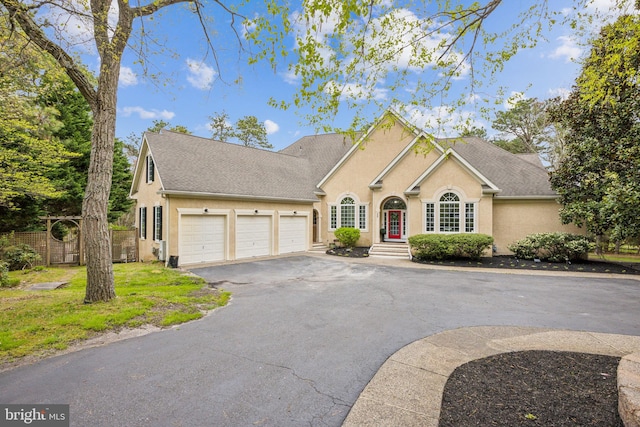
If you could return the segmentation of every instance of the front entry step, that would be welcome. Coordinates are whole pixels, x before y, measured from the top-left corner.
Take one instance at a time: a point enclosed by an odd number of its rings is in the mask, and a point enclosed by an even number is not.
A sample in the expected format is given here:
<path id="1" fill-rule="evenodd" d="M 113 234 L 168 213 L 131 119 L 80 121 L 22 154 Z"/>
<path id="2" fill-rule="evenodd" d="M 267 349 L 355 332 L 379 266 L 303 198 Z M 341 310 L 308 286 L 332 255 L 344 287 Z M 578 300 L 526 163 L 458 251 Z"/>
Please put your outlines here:
<path id="1" fill-rule="evenodd" d="M 370 248 L 369 253 L 370 257 L 390 258 L 399 259 L 410 259 L 409 245 L 405 243 L 376 243 Z"/>
<path id="2" fill-rule="evenodd" d="M 308 252 L 317 253 L 327 253 L 325 252 L 329 249 L 325 244 L 321 243 L 313 243 L 313 244 L 312 248 L 308 250 Z"/>

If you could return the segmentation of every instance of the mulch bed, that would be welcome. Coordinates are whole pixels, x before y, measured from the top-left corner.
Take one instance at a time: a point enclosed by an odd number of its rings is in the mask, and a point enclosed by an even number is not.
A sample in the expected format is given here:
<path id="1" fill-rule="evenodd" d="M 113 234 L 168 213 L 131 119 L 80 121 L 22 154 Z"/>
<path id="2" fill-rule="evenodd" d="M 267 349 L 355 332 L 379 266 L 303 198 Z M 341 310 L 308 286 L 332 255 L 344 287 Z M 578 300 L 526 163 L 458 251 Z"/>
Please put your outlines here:
<path id="1" fill-rule="evenodd" d="M 369 256 L 369 247 L 356 247 L 352 248 L 336 247 L 338 248 L 333 248 L 326 251 L 326 253 L 330 255 L 346 257 L 355 258 L 361 258 Z"/>
<path id="2" fill-rule="evenodd" d="M 623 427 L 617 408 L 618 403 L 616 371 L 620 358 L 616 357 L 568 352 L 538 351 L 524 351 L 502 354 L 472 361 L 457 368 L 449 378 L 445 386 L 439 423 L 439 427 L 492 426 L 546 426 L 565 427 L 588 426 Z"/>
<path id="3" fill-rule="evenodd" d="M 436 261 L 422 261 L 415 258 L 412 260 L 418 263 L 434 265 L 446 266 L 490 268 L 520 270 L 563 271 L 626 274 L 640 274 L 640 263 L 619 263 L 596 260 L 584 260 L 567 263 L 555 263 L 543 261 L 537 262 L 530 260 L 519 260 L 509 256 L 496 256 L 481 258 L 477 260 L 460 259 Z"/>
<path id="4" fill-rule="evenodd" d="M 520 270 L 561 271 L 626 274 L 636 275 L 640 274 L 640 263 L 623 263 L 609 262 L 601 260 L 586 260 L 576 261 L 569 263 L 554 263 L 545 261 L 521 260 L 517 259 L 512 256 L 495 256 L 493 257 L 483 257 L 478 260 L 460 259 L 453 259 L 438 261 L 425 261 L 414 258 L 413 262 L 429 265 L 441 266 L 503 269 Z M 326 254 L 337 256 L 355 258 L 369 257 L 368 247 L 355 247 L 353 248 L 334 248 L 327 250 Z"/>

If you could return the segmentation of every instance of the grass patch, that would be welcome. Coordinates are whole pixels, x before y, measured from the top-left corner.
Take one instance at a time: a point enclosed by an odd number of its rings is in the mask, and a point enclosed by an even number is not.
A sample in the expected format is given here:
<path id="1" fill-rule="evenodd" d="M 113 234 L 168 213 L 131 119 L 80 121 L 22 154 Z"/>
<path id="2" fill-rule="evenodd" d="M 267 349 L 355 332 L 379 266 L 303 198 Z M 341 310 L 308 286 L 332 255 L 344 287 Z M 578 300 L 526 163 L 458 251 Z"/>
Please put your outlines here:
<path id="1" fill-rule="evenodd" d="M 611 254 L 607 253 L 602 257 L 599 256 L 593 253 L 589 253 L 589 259 L 594 260 L 603 260 L 612 262 L 635 263 L 640 263 L 640 256 L 632 254 Z"/>
<path id="2" fill-rule="evenodd" d="M 138 327 L 150 324 L 161 327 L 166 327 L 202 317 L 203 312 L 226 304 L 231 296 L 228 292 L 207 288 L 203 279 L 186 274 L 174 269 L 167 269 L 154 263 L 114 264 L 116 299 L 106 303 L 83 304 L 86 282 L 86 271 L 84 267 L 42 269 L 35 271 L 10 273 L 10 277 L 21 280 L 20 288 L 0 288 L 0 366 L 9 363 L 26 356 L 43 356 L 106 332 Z M 28 291 L 24 289 L 28 284 L 54 281 L 68 281 L 68 285 L 53 291 Z"/>

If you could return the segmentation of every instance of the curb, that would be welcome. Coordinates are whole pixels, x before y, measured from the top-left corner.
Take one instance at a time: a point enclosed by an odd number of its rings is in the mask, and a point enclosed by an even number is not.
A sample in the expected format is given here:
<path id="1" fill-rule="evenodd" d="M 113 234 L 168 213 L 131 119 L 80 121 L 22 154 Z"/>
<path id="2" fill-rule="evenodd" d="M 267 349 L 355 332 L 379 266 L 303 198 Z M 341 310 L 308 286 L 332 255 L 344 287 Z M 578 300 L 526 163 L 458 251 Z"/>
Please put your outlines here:
<path id="1" fill-rule="evenodd" d="M 441 402 L 445 384 L 450 374 L 459 366 L 470 361 L 506 352 L 533 350 L 569 351 L 622 357 L 636 368 L 640 368 L 640 358 L 636 353 L 640 353 L 640 336 L 635 336 L 538 328 L 481 326 L 456 329 L 430 336 L 407 345 L 388 358 L 362 392 L 345 419 L 343 426 L 375 426 L 438 427 Z M 629 387 L 630 379 L 623 391 L 634 390 L 634 394 L 624 404 L 635 417 L 640 416 L 640 388 Z M 625 427 L 636 427 L 640 424 L 628 424 L 625 418 Z M 628 369 L 622 367 L 623 377 Z M 640 382 L 640 375 L 632 377 Z M 620 366 L 618 376 L 620 390 Z M 637 387 L 640 383 L 634 382 Z"/>

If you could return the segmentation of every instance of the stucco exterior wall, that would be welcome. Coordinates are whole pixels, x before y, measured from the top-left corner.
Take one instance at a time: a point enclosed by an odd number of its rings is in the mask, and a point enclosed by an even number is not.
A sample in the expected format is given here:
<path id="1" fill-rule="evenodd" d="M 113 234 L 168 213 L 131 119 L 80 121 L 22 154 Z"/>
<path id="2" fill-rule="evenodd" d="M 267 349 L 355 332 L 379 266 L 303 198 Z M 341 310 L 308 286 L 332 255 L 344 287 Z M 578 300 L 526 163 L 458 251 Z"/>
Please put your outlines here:
<path id="1" fill-rule="evenodd" d="M 272 246 L 271 255 L 279 254 L 280 241 L 279 243 L 280 216 L 294 216 L 307 217 L 307 248 L 312 247 L 312 228 L 313 208 L 311 202 L 306 203 L 276 202 L 229 199 L 187 198 L 171 196 L 166 198 L 168 206 L 165 210 L 164 223 L 165 230 L 169 230 L 167 237 L 168 256 L 179 255 L 179 223 L 181 214 L 223 215 L 226 219 L 227 260 L 236 260 L 236 221 L 238 215 L 253 215 L 268 216 L 272 218 Z"/>
<path id="2" fill-rule="evenodd" d="M 356 199 L 356 203 L 368 205 L 368 219 L 367 230 L 361 231 L 361 235 L 358 245 L 369 246 L 374 242 L 374 237 L 379 234 L 379 217 L 376 219 L 376 209 L 379 209 L 369 185 L 416 136 L 397 121 L 387 122 L 374 130 L 371 134 L 333 174 L 324 184 L 322 188 L 326 194 L 323 198 L 321 206 L 321 219 L 322 241 L 328 244 L 333 243 L 335 238 L 330 229 L 330 214 L 328 204 L 337 203 L 344 197 L 350 195 Z M 399 189 L 400 195 L 404 189 Z"/>
<path id="3" fill-rule="evenodd" d="M 153 182 L 146 183 L 146 163 L 147 149 L 140 153 L 139 159 L 145 163 L 141 165 L 141 172 L 137 184 L 137 192 L 132 196 L 136 201 L 135 223 L 139 240 L 139 256 L 141 260 L 148 261 L 157 258 L 152 254 L 153 248 L 158 249 L 159 243 L 154 241 L 153 236 L 153 206 L 162 206 L 164 212 L 166 210 L 165 201 L 158 193 L 162 188 L 160 179 L 156 170 Z M 140 238 L 140 207 L 146 207 L 147 216 L 146 227 L 146 238 Z M 166 224 L 163 223 L 163 228 L 162 235 L 166 236 Z"/>
<path id="4" fill-rule="evenodd" d="M 437 160 L 441 153 L 434 149 L 427 153 L 411 150 L 383 177 L 382 188 L 374 192 L 374 207 L 376 214 L 374 228 L 379 229 L 382 225 L 382 208 L 385 201 L 392 197 L 397 197 L 405 201 L 407 208 L 406 214 L 407 218 L 406 224 L 407 228 L 406 233 L 407 237 L 421 233 L 423 212 L 420 201 L 414 198 L 408 198 L 404 193 L 413 182 L 431 165 Z M 379 236 L 374 236 L 374 244 L 380 241 Z"/>
<path id="5" fill-rule="evenodd" d="M 561 223 L 559 215 L 560 206 L 555 199 L 549 200 L 501 200 L 497 197 L 494 201 L 493 228 L 494 243 L 498 254 L 511 254 L 507 247 L 510 244 L 525 237 L 529 234 L 548 232 L 566 232 L 580 234 L 586 234 L 585 230 L 579 228 L 572 224 L 566 225 Z"/>
<path id="6" fill-rule="evenodd" d="M 492 196 L 483 194 L 482 185 L 470 172 L 453 157 L 449 157 L 432 172 L 420 185 L 420 211 L 419 226 L 412 229 L 412 235 L 425 232 L 424 209 L 422 204 L 429 202 L 437 204 L 441 196 L 448 192 L 455 192 L 460 198 L 460 203 L 476 203 L 475 215 L 476 227 L 476 232 L 491 235 L 493 231 L 493 213 Z"/>

